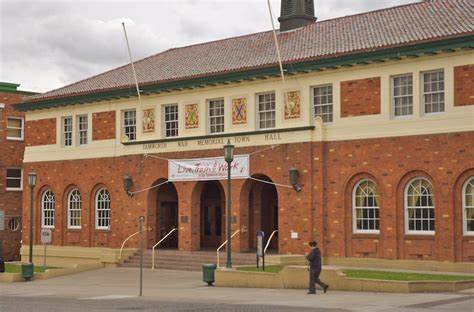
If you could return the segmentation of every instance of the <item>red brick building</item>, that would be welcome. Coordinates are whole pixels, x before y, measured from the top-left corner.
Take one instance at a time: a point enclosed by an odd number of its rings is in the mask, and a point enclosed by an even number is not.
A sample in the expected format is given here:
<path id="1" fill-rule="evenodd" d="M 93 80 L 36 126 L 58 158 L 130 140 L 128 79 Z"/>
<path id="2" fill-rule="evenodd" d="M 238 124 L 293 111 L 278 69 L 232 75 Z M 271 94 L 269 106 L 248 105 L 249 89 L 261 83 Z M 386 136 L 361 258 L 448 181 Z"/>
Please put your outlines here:
<path id="1" fill-rule="evenodd" d="M 124 66 L 65 87 L 32 97 L 17 107 L 26 113 L 26 140 L 25 169 L 38 172 L 38 186 L 34 195 L 36 204 L 35 234 L 42 227 L 53 228 L 53 243 L 58 253 L 118 249 L 126 238 L 137 230 L 137 217 L 144 216 L 149 230 L 146 235 L 149 248 L 173 228 L 178 229 L 164 246 L 184 250 L 215 249 L 225 238 L 225 203 L 228 196 L 225 179 L 176 178 L 187 174 L 196 177 L 210 157 L 222 157 L 224 144 L 229 140 L 237 147 L 234 154 L 248 156 L 248 177 L 232 180 L 232 229 L 240 232 L 233 241 L 234 251 L 254 250 L 256 231 L 279 232 L 271 247 L 283 254 L 301 254 L 306 250 L 308 241 L 317 238 L 326 258 L 345 258 L 349 257 L 467 262 L 474 260 L 474 53 L 473 7 L 468 0 L 433 0 L 323 21 L 314 22 L 312 1 L 283 1 L 281 27 L 278 37 L 286 79 L 281 81 L 272 32 L 265 32 L 169 50 L 136 62 L 142 98 L 140 104 L 135 96 L 129 66 Z M 298 187 L 291 187 L 289 179 L 290 167 L 298 170 Z M 131 177 L 131 197 L 124 189 L 124 176 Z M 218 160 L 214 168 L 205 167 L 207 178 L 220 168 Z M 288 8 L 299 3 L 303 11 L 296 15 Z M 24 196 L 23 206 L 27 208 L 29 196 Z M 181 168 L 170 172 L 173 164 Z M 24 230 L 23 241 L 30 239 Z M 26 208 L 22 218 L 29 219 Z"/>
<path id="2" fill-rule="evenodd" d="M 0 241 L 3 245 L 4 258 L 6 261 L 19 260 L 20 256 L 21 236 L 22 196 L 22 172 L 24 148 L 24 113 L 15 111 L 13 105 L 22 101 L 24 96 L 35 94 L 31 92 L 21 91 L 17 89 L 19 84 L 0 82 Z"/>

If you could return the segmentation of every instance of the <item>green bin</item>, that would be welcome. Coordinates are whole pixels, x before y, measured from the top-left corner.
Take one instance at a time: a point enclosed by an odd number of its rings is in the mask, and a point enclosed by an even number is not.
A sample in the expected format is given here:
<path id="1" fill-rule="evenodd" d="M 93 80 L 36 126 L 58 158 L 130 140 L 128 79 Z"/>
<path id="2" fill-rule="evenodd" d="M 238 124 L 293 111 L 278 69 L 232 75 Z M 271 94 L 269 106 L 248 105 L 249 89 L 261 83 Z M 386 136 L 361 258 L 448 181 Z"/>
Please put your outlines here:
<path id="1" fill-rule="evenodd" d="M 22 263 L 21 267 L 22 277 L 27 281 L 31 280 L 33 278 L 34 272 L 34 267 L 33 263 Z"/>
<path id="2" fill-rule="evenodd" d="M 207 283 L 209 285 L 207 286 L 212 286 L 215 280 L 215 271 L 217 267 L 217 265 L 215 264 L 204 264 L 202 265 L 203 277 L 203 281 Z"/>

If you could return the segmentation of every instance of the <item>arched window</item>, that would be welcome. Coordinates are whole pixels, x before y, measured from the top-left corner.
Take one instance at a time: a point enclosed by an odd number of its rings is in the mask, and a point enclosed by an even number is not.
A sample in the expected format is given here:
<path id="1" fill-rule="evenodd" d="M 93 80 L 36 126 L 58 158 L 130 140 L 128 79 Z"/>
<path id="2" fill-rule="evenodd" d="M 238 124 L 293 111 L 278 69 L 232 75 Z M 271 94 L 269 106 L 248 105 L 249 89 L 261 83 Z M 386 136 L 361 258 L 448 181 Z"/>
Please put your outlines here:
<path id="1" fill-rule="evenodd" d="M 54 194 L 51 190 L 47 189 L 49 190 L 44 191 L 41 197 L 41 206 L 42 218 L 41 216 L 42 224 L 42 228 L 54 228 L 55 224 L 55 198 Z"/>
<path id="2" fill-rule="evenodd" d="M 106 188 L 102 188 L 97 192 L 95 200 L 95 211 L 96 229 L 110 229 L 110 194 Z"/>
<path id="3" fill-rule="evenodd" d="M 354 187 L 353 196 L 353 231 L 356 233 L 379 233 L 379 224 L 380 220 L 379 215 L 379 206 L 378 202 L 379 198 L 376 185 L 372 180 L 362 180 Z"/>
<path id="4" fill-rule="evenodd" d="M 435 230 L 435 208 L 433 198 L 433 189 L 431 183 L 427 180 L 423 178 L 416 178 L 409 183 L 405 191 L 405 225 L 407 233 L 416 234 L 434 234 Z"/>
<path id="5" fill-rule="evenodd" d="M 462 195 L 463 215 L 463 222 L 464 234 L 469 235 L 474 235 L 474 177 L 470 177 L 463 187 Z"/>
<path id="6" fill-rule="evenodd" d="M 72 189 L 69 193 L 67 198 L 68 220 L 68 228 L 71 229 L 80 229 L 81 227 L 81 216 L 82 212 L 81 201 L 81 197 L 80 193 L 78 189 Z"/>

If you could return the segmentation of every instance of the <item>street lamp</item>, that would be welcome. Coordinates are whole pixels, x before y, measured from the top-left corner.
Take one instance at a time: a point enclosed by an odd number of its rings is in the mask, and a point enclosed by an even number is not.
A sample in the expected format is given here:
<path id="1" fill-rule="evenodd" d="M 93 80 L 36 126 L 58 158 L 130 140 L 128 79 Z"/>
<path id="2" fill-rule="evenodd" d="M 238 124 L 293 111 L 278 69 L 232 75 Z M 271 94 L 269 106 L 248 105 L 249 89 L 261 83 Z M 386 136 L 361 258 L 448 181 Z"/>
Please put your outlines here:
<path id="1" fill-rule="evenodd" d="M 232 268 L 231 251 L 232 247 L 231 246 L 231 223 L 232 219 L 231 212 L 231 164 L 234 158 L 234 150 L 235 146 L 230 143 L 229 139 L 227 143 L 224 147 L 224 152 L 225 160 L 227 163 L 227 174 L 228 172 L 227 180 L 227 184 L 228 190 L 227 194 L 226 217 L 226 232 L 227 248 L 226 246 L 227 257 L 226 268 Z"/>
<path id="2" fill-rule="evenodd" d="M 28 175 L 28 182 L 30 189 L 30 209 L 29 240 L 29 263 L 33 264 L 33 224 L 34 202 L 33 204 L 34 198 L 34 189 L 36 185 L 37 175 L 35 171 L 30 171 Z"/>

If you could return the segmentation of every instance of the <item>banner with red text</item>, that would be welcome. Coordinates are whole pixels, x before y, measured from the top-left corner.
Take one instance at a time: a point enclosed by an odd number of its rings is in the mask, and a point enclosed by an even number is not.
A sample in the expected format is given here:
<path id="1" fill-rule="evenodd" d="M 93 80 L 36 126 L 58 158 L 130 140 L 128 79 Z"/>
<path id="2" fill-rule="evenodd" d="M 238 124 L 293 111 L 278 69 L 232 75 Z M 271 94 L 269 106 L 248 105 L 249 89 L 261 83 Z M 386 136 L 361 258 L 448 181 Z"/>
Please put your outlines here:
<path id="1" fill-rule="evenodd" d="M 180 159 L 168 160 L 168 181 L 191 181 L 214 180 L 222 180 L 227 179 L 227 163 L 223 157 L 216 157 L 212 158 Z M 231 175 L 232 179 L 244 179 L 249 177 L 249 155 L 236 155 L 231 165 Z"/>

